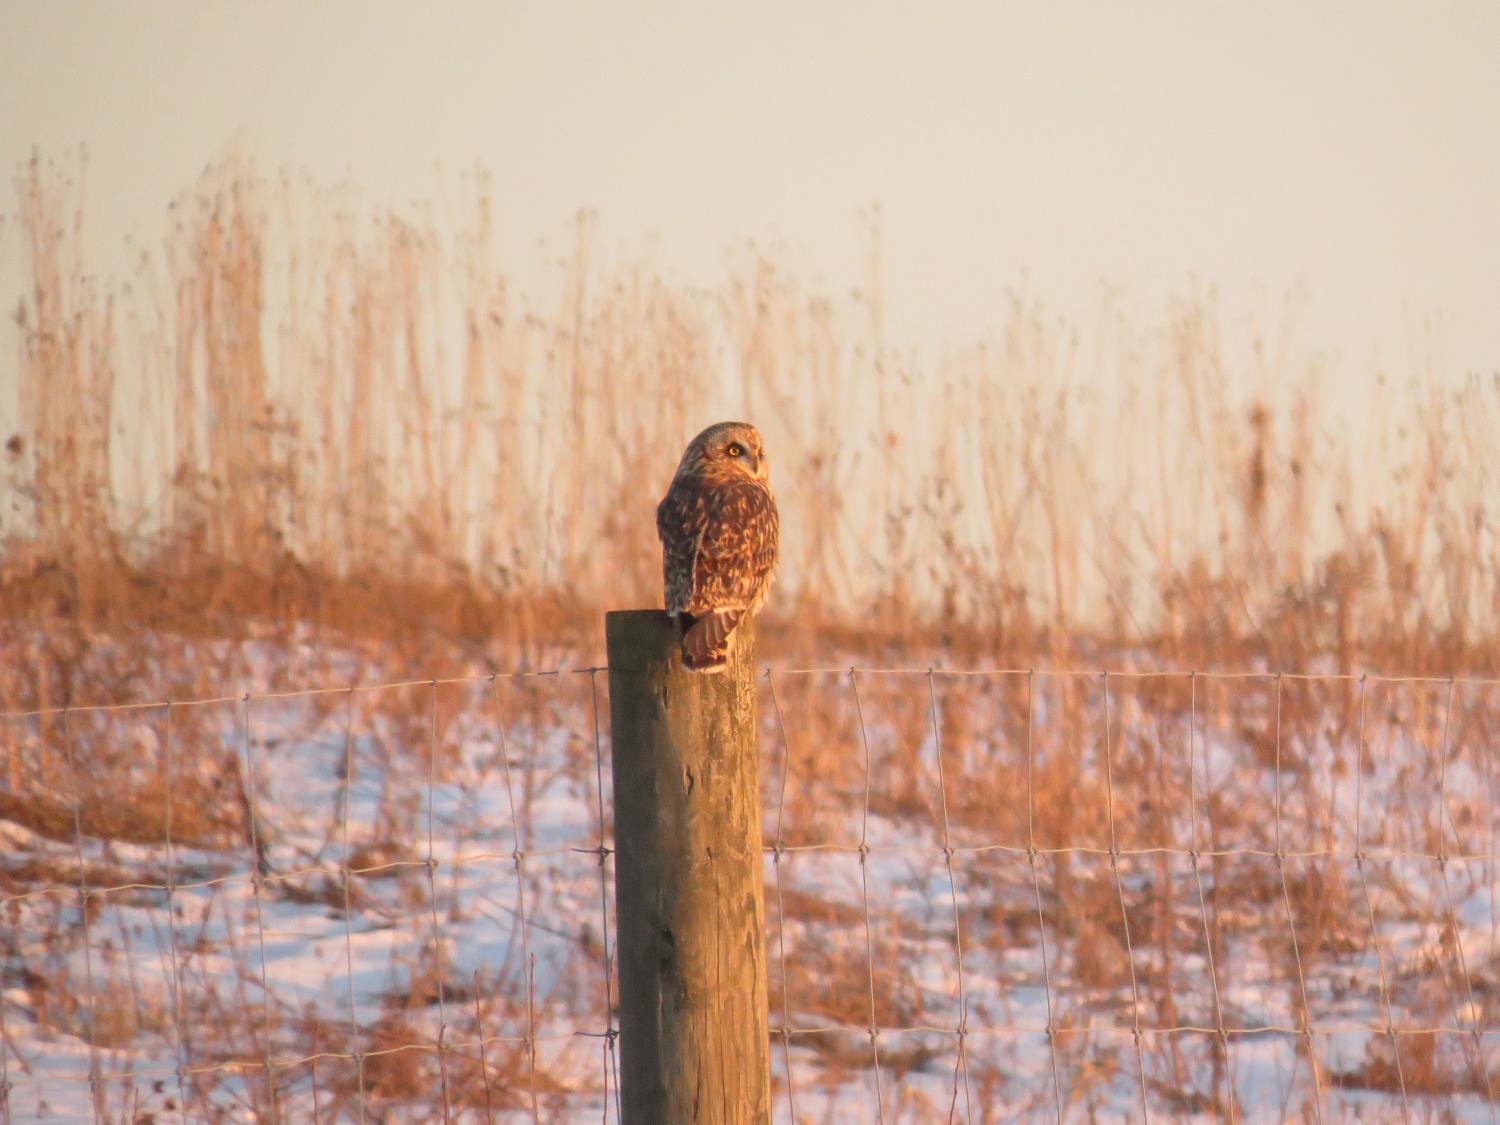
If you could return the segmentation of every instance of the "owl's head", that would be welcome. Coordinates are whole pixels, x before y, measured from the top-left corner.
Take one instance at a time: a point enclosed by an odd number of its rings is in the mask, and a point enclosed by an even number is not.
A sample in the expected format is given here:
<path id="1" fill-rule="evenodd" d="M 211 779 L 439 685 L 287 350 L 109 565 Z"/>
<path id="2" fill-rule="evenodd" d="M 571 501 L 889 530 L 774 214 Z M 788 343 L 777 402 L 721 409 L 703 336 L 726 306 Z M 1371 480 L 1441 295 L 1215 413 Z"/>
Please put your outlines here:
<path id="1" fill-rule="evenodd" d="M 763 481 L 768 481 L 768 465 L 759 431 L 751 424 L 731 421 L 718 423 L 705 429 L 690 442 L 679 463 L 677 475 L 729 480 L 739 477 Z"/>

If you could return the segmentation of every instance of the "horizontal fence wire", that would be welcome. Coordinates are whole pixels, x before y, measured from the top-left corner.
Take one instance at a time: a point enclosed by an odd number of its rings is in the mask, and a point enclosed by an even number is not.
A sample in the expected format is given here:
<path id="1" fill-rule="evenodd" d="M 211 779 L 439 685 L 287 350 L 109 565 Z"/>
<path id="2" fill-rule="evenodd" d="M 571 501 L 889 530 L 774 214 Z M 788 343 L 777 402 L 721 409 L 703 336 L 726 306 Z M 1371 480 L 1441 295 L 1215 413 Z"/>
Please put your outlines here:
<path id="1" fill-rule="evenodd" d="M 1500 977 L 1495 878 L 1495 737 L 1500 737 L 1500 678 L 1264 672 L 843 667 L 763 669 L 762 767 L 779 1117 L 820 1120 L 853 1103 L 868 1120 L 1002 1121 L 1017 1113 L 1057 1120 L 1097 1111 L 1149 1121 L 1190 1111 L 1251 1120 L 1265 1064 L 1248 1052 L 1269 1038 L 1288 1044 L 1292 1074 L 1274 1076 L 1313 1120 L 1336 1118 L 1346 1088 L 1390 1098 L 1406 1121 L 1422 1116 L 1420 1099 L 1465 1100 L 1494 1122 Z M 0 712 L 6 722 L 60 727 L 70 822 L 45 880 L 12 872 L 0 903 L 24 929 L 23 908 L 76 904 L 84 981 L 71 1034 L 88 1070 L 40 1068 L 19 1047 L 30 1012 L 8 996 L 0 1007 L 0 1109 L 19 1122 L 26 1090 L 61 1101 L 75 1087 L 92 1121 L 114 1120 L 127 1097 L 111 1084 L 168 1083 L 185 1117 L 214 1103 L 216 1083 L 242 1080 L 226 1097 L 271 1119 L 380 1119 L 391 1099 L 396 1058 L 433 1057 L 434 1085 L 414 1095 L 430 1120 L 556 1119 L 571 1095 L 545 1050 L 569 1043 L 597 1043 L 588 1096 L 590 1119 L 620 1120 L 608 738 L 601 717 L 599 666 L 584 667 Z M 180 802 L 165 801 L 162 878 L 134 878 L 120 859 L 89 861 L 104 835 L 85 815 L 88 761 L 99 740 L 78 730 L 84 716 L 156 722 L 168 795 L 189 775 L 193 753 L 182 730 L 192 711 L 231 708 L 245 824 L 242 864 L 205 874 L 202 842 L 185 843 Z M 317 701 L 338 716 L 334 858 L 271 865 L 261 827 L 277 819 L 260 722 L 296 702 Z M 134 1061 L 107 1023 L 115 991 L 102 972 L 122 942 L 98 921 L 114 898 L 159 894 L 166 908 L 164 1062 Z M 194 1042 L 185 999 L 205 956 L 179 918 L 190 895 L 248 890 L 249 949 L 240 982 L 251 1049 L 231 1052 Z M 362 858 L 350 829 L 359 786 L 392 785 L 391 765 L 372 772 L 359 701 L 402 692 L 422 692 L 410 855 Z M 431 971 L 419 999 L 433 1030 L 396 1043 L 372 1016 L 359 907 L 366 885 L 414 877 L 411 919 Z M 339 912 L 337 1008 L 307 1021 L 342 1044 L 286 1052 L 288 1015 L 274 979 L 287 935 L 265 913 L 323 884 Z M 553 715 L 579 754 L 562 765 L 589 815 L 568 840 L 527 819 L 532 806 L 501 685 L 578 682 L 577 710 Z M 495 743 L 507 840 L 501 847 L 439 846 L 440 807 L 459 801 L 441 689 L 482 689 L 472 724 Z M 456 975 L 461 878 L 472 871 L 508 871 L 516 903 L 503 909 L 520 967 L 510 1034 L 487 1032 L 481 974 Z M 572 935 L 579 918 L 549 919 L 546 878 L 573 861 L 594 865 L 595 891 L 579 943 L 596 967 L 601 1021 L 583 1020 L 585 1004 L 538 995 L 536 935 Z M 1306 870 L 1349 874 L 1349 911 L 1337 920 L 1377 976 L 1367 1013 L 1333 1015 L 1326 919 L 1311 934 Z M 1249 888 L 1259 925 L 1286 932 L 1285 965 L 1261 989 L 1288 996 L 1288 1018 L 1257 1017 L 1232 979 L 1244 974 L 1245 939 L 1221 866 L 1267 863 L 1269 877 Z M 1014 862 L 1018 903 L 1005 924 L 1025 938 L 1006 947 L 1040 960 L 1026 1012 L 1005 1008 L 983 881 L 974 864 Z M 945 921 L 909 928 L 947 935 L 904 965 L 877 864 L 924 859 L 935 865 L 921 895 Z M 801 974 L 819 939 L 852 951 L 841 1006 L 811 1003 Z M 858 867 L 850 909 L 809 898 L 818 880 L 794 882 L 790 865 L 846 857 Z M 1030 1099 L 1017 1108 L 977 1043 L 1031 1040 Z M 1196 943 L 1203 1019 L 1175 1018 L 1175 982 L 1162 971 L 1180 934 Z M 985 840 L 971 794 L 984 771 L 1009 774 L 1008 832 Z M 1227 782 L 1246 808 L 1266 813 L 1266 839 L 1217 839 Z M 1180 1039 L 1204 1042 L 1206 1063 L 1187 1071 L 1197 1102 L 1167 1079 L 1164 1059 Z M 891 981 L 921 978 L 924 995 L 951 1002 L 951 1020 L 890 1000 Z M 931 809 L 930 838 L 896 839 L 906 824 L 881 786 L 900 786 L 907 804 Z M 1079 878 L 1078 864 L 1101 864 L 1091 915 L 1071 911 L 1061 881 Z M 1404 728 L 1415 720 L 1376 692 L 1436 692 L 1416 710 L 1436 733 L 1429 745 Z M 1084 931 L 1120 950 L 1103 984 L 1086 964 Z M 1058 818 L 1057 794 L 1041 795 L 1062 771 L 1076 780 L 1076 822 Z M 1121 1042 L 1098 1080 L 1078 1043 Z M 336 1095 L 319 1088 L 318 1064 L 348 1064 L 353 1074 Z M 1417 974 L 1399 964 L 1421 926 L 1435 932 Z M 1437 903 L 1427 915 L 1398 920 L 1389 902 L 1396 893 Z M 1341 1037 L 1361 1039 L 1368 1055 L 1362 1071 L 1334 1057 Z M 1186 837 L 1152 843 L 1126 840 L 1151 818 Z M 948 682 L 998 686 L 996 696 L 948 700 Z M 812 816 L 823 787 L 847 803 L 828 823 Z M 1176 686 L 1177 700 L 1124 698 L 1146 683 Z M 1288 703 L 1291 686 L 1347 693 L 1340 697 Z M 1186 807 L 1139 812 L 1147 788 Z M 1458 696 L 1470 691 L 1497 707 L 1476 719 Z M 39 936 L 17 931 L 6 959 L 24 975 L 20 945 Z M 936 1049 L 901 1050 L 902 1039 L 950 1043 L 945 1064 Z M 488 1051 L 520 1052 L 504 1082 Z M 869 1084 L 848 1103 L 832 1086 L 841 1065 L 845 1085 Z M 1393 764 L 1402 738 L 1428 756 Z M 1144 885 L 1140 865 L 1155 862 L 1169 876 Z M 1210 701 L 1208 695 L 1249 686 L 1259 695 Z M 1402 863 L 1423 869 L 1404 884 L 1391 873 Z M 808 720 L 788 706 L 789 689 L 801 693 Z M 1451 1040 L 1460 1054 L 1446 1060 L 1435 1041 Z M 1108 994 L 1091 1008 L 1077 993 Z M 1148 756 L 1167 781 L 1146 777 Z M 1388 751 L 1375 761 L 1375 727 Z M 819 909 L 836 921 L 816 929 Z"/>
<path id="2" fill-rule="evenodd" d="M 519 801 L 509 755 L 502 753 L 504 794 L 510 810 L 512 848 L 457 850 L 440 855 L 436 845 L 435 794 L 443 787 L 438 776 L 438 688 L 488 684 L 494 706 L 491 723 L 503 744 L 506 728 L 498 684 L 587 676 L 591 687 L 602 667 L 580 668 L 259 692 L 135 704 L 74 706 L 4 712 L 6 721 L 60 721 L 70 766 L 74 755 L 73 725 L 79 715 L 147 715 L 156 711 L 163 734 L 165 879 L 91 880 L 82 810 L 83 777 L 72 776 L 72 840 L 76 879 L 0 895 L 0 907 L 12 908 L 42 900 L 75 899 L 84 927 L 87 1074 L 47 1068 L 28 1073 L 13 1045 L 15 1019 L 0 1021 L 0 1120 L 27 1120 L 19 1099 L 30 1090 L 61 1102 L 58 1092 L 72 1086 L 88 1091 L 86 1117 L 98 1122 L 118 1119 L 104 1097 L 109 1083 L 173 1082 L 184 1119 L 191 1119 L 192 1083 L 202 1079 L 261 1078 L 261 1091 L 238 1095 L 241 1113 L 258 1119 L 302 1120 L 308 1107 L 278 1104 L 279 1077 L 312 1068 L 314 1089 L 318 1063 L 352 1063 L 356 1074 L 355 1094 L 333 1113 L 363 1120 L 381 1118 L 378 1083 L 367 1082 L 367 1072 L 405 1056 L 429 1056 L 438 1063 L 435 1087 L 423 1098 L 428 1118 L 449 1121 L 462 1117 L 449 1094 L 450 1060 L 496 1048 L 520 1047 L 530 1067 L 529 1117 L 539 1123 L 548 1082 L 537 1079 L 537 1053 L 548 1044 L 597 1043 L 601 1052 L 598 1072 L 607 1122 L 619 1120 L 617 1038 L 610 983 L 602 1026 L 541 1026 L 532 997 L 534 960 L 530 947 L 535 923 L 527 918 L 527 865 L 587 857 L 598 869 L 597 929 L 604 935 L 600 971 L 612 982 L 614 967 L 607 895 L 611 882 L 602 738 L 596 690 L 592 691 L 596 833 L 589 845 L 523 846 L 516 813 Z M 253 709 L 320 697 L 346 699 L 339 755 L 343 765 L 337 817 L 341 858 L 270 869 L 257 827 L 267 820 Z M 504 864 L 515 871 L 518 926 L 526 978 L 526 1022 L 519 1034 L 453 1035 L 441 953 L 446 946 L 439 888 L 449 874 L 487 864 Z M 175 1059 L 169 1066 L 136 1062 L 111 1068 L 95 1032 L 97 935 L 87 921 L 112 895 L 159 892 L 167 904 L 171 1042 Z M 263 894 L 322 880 L 340 888 L 347 1041 L 341 1048 L 278 1052 Z M 428 947 L 437 955 L 435 982 L 436 1034 L 419 1042 L 371 1043 L 367 1018 L 362 1024 L 356 987 L 354 886 L 362 881 L 388 879 L 411 874 L 425 887 Z M 259 1051 L 204 1059 L 186 1031 L 181 998 L 187 983 L 175 906 L 187 894 L 241 887 L 252 894 L 251 978 L 260 997 Z M 356 757 L 355 700 L 405 689 L 425 690 L 428 695 L 423 807 L 415 822 L 424 849 L 415 857 L 360 863 L 350 839 Z M 218 706 L 236 710 L 234 746 L 245 781 L 246 865 L 201 879 L 180 871 L 181 842 L 173 839 L 175 785 L 183 758 L 172 728 L 188 713 Z M 485 1105 L 491 1120 L 496 1103 L 488 1064 L 484 1064 Z M 197 1096 L 203 1119 L 223 1117 Z M 315 1092 L 311 1116 L 320 1117 Z"/>
<path id="3" fill-rule="evenodd" d="M 1436 687 L 1444 692 L 1437 801 L 1440 821 L 1449 819 L 1445 793 L 1454 692 L 1465 687 L 1490 689 L 1500 682 L 1492 678 L 1215 671 L 874 668 L 857 666 L 768 669 L 764 672 L 780 758 L 770 830 L 776 939 L 771 954 L 779 962 L 781 1023 L 772 1025 L 772 1038 L 782 1043 L 786 1111 L 797 1121 L 797 1093 L 789 1051 L 798 1041 L 833 1035 L 867 1042 L 876 1120 L 885 1120 L 891 1100 L 882 1080 L 881 1046 L 900 1036 L 949 1038 L 953 1045 L 950 1095 L 937 1119 L 970 1121 L 1007 1119 L 977 1110 L 970 1091 L 968 1043 L 983 1038 L 1032 1038 L 1046 1042 L 1047 1106 L 1032 1105 L 1030 1115 L 1062 1120 L 1085 1109 L 1070 1086 L 1063 1045 L 1071 1039 L 1115 1038 L 1132 1046 L 1134 1107 L 1123 1098 L 1113 1103 L 1109 1115 L 1144 1120 L 1181 1113 L 1152 1108 L 1164 1100 L 1148 1072 L 1141 1045 L 1150 1041 L 1195 1036 L 1214 1044 L 1231 1067 L 1235 1045 L 1277 1036 L 1292 1043 L 1309 1077 L 1304 1109 L 1313 1120 L 1325 1120 L 1330 1090 L 1319 1045 L 1341 1036 L 1385 1037 L 1392 1045 L 1392 1089 L 1404 1120 L 1414 1119 L 1401 1059 L 1412 1043 L 1448 1036 L 1469 1053 L 1468 1093 L 1480 1099 L 1480 1116 L 1495 1120 L 1496 1106 L 1490 1054 L 1500 1038 L 1494 1001 L 1482 1005 L 1464 950 L 1463 928 L 1449 883 L 1454 865 L 1484 864 L 1493 935 L 1495 924 L 1493 739 L 1479 747 L 1486 782 L 1476 822 L 1490 825 L 1486 848 L 1449 847 L 1449 836 L 1439 831 L 1435 848 L 1372 843 L 1365 834 L 1366 695 L 1373 685 Z M 876 1019 L 875 973 L 881 957 L 870 939 L 873 926 L 869 867 L 876 859 L 936 852 L 952 884 L 955 859 L 1000 855 L 1024 860 L 1031 875 L 1045 1020 L 984 1024 L 971 1020 L 970 999 L 977 991 L 965 968 L 965 946 L 974 942 L 961 925 L 956 886 L 951 934 L 955 1021 L 898 1023 Z M 935 680 L 1019 680 L 1025 684 L 1025 837 L 1015 842 L 953 843 Z M 787 991 L 795 954 L 788 952 L 784 864 L 800 854 L 856 856 L 860 871 L 857 930 L 863 935 L 867 968 L 867 1021 L 794 1021 Z M 1190 829 L 1186 845 L 1124 846 L 1116 837 L 1112 687 L 1122 682 L 1177 680 L 1189 686 L 1186 767 Z M 1284 782 L 1282 693 L 1287 683 L 1351 686 L 1359 695 L 1353 837 L 1342 846 L 1290 847 L 1283 835 Z M 1199 688 L 1214 682 L 1259 682 L 1272 691 L 1271 831 L 1269 845 L 1212 846 L 1202 841 Z M 1204 869 L 1215 860 L 1270 860 L 1290 948 L 1296 1020 L 1234 1020 L 1226 1014 L 1215 961 L 1217 923 L 1204 888 Z M 1107 861 L 1128 981 L 1124 1021 L 1068 1025 L 1057 1016 L 1058 974 L 1048 934 L 1058 927 L 1045 911 L 1039 864 L 1073 858 Z M 1039 843 L 1032 786 L 1037 759 L 1033 743 L 1035 685 L 1043 679 L 1080 681 L 1098 685 L 1107 841 L 1095 845 Z M 1142 1018 L 1141 950 L 1132 948 L 1132 913 L 1121 868 L 1125 861 L 1174 858 L 1190 864 L 1212 1002 L 1212 1021 L 1151 1022 Z M 1365 898 L 1362 909 L 1379 970 L 1379 1011 L 1371 1020 L 1314 1018 L 1288 867 L 1305 861 L 1343 861 L 1355 869 Z M 862 777 L 856 840 L 789 841 L 787 784 L 797 757 L 779 689 L 799 678 L 846 682 L 857 736 L 849 748 L 864 759 L 849 775 Z M 1395 1021 L 1383 947 L 1386 943 L 1371 900 L 1367 868 L 1397 861 L 1430 864 L 1442 886 L 1443 906 L 1438 921 L 1455 961 L 1460 989 L 1453 1010 L 1469 1017 L 1444 1021 Z M 934 842 L 871 843 L 871 779 L 876 775 L 862 681 L 877 676 L 899 680 L 926 679 L 940 832 Z M 1231 1077 L 1206 1106 L 1215 1117 L 1239 1120 L 1242 1099 Z M 1482 995 L 1500 994 L 1500 953 L 1492 939 Z"/>

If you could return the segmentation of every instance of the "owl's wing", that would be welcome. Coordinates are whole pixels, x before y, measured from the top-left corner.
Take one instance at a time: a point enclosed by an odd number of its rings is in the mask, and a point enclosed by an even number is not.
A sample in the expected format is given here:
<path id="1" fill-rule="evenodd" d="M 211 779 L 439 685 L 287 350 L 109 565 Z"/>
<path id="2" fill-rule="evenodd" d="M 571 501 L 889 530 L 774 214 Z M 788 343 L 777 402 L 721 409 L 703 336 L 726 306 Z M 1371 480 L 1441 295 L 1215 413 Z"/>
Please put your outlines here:
<path id="1" fill-rule="evenodd" d="M 657 509 L 657 529 L 662 542 L 665 602 L 668 612 L 699 614 L 724 606 L 747 605 L 763 589 L 777 557 L 778 519 L 774 501 L 766 488 L 748 481 L 724 485 L 707 483 L 700 478 L 686 477 L 676 479 Z"/>
<path id="2" fill-rule="evenodd" d="M 779 525 L 776 507 L 769 490 L 757 483 L 746 481 L 720 486 L 707 492 L 703 523 L 693 560 L 691 597 L 688 612 L 697 613 L 721 607 L 748 607 L 762 594 L 777 559 Z"/>
<path id="3" fill-rule="evenodd" d="M 657 510 L 657 527 L 663 550 L 664 607 L 672 614 L 687 611 L 692 598 L 694 565 L 699 540 L 707 520 L 707 499 L 701 481 L 689 478 L 675 479 Z"/>

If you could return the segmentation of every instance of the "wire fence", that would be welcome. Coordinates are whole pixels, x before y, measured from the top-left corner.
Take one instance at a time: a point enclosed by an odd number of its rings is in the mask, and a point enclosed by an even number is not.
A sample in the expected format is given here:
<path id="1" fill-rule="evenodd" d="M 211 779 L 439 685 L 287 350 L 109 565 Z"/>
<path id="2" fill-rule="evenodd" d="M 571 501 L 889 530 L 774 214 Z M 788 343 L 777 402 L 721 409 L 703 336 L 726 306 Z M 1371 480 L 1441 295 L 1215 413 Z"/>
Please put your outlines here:
<path id="1" fill-rule="evenodd" d="M 1494 871 L 1500 680 L 1201 672 L 885 669 L 766 669 L 760 683 L 768 954 L 778 1120 L 1389 1119 L 1495 1120 L 1500 1001 L 1500 912 Z M 4 713 L 4 1002 L 0 1006 L 0 1103 L 8 1120 L 603 1120 L 619 1120 L 609 741 L 600 719 L 606 669 L 588 668 Z"/>

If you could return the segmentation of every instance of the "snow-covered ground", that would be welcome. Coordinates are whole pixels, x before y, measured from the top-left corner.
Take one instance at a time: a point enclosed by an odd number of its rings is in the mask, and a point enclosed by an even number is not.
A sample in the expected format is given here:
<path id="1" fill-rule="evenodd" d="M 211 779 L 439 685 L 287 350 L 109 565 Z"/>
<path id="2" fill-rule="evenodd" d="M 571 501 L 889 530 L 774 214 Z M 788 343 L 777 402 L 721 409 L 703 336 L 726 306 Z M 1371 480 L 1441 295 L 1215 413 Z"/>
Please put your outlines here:
<path id="1" fill-rule="evenodd" d="M 761 689 L 766 899 L 776 1115 L 782 1121 L 1214 1120 L 1233 1112 L 1237 1120 L 1493 1120 L 1500 1083 L 1500 947 L 1493 854 L 1500 692 L 1492 686 L 1239 679 L 772 672 Z M 607 675 L 586 671 L 242 699 L 162 708 L 6 719 L 8 739 L 34 767 L 12 773 L 3 838 L 3 1076 L 11 1121 L 195 1121 L 616 1120 L 611 971 L 613 916 Z M 164 823 L 108 828 L 86 802 L 126 806 L 153 788 L 175 793 L 171 846 Z M 71 808 L 82 791 L 84 836 L 27 808 Z"/>

